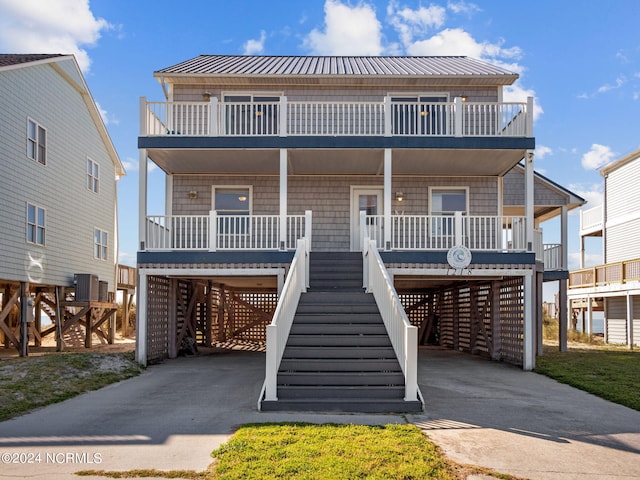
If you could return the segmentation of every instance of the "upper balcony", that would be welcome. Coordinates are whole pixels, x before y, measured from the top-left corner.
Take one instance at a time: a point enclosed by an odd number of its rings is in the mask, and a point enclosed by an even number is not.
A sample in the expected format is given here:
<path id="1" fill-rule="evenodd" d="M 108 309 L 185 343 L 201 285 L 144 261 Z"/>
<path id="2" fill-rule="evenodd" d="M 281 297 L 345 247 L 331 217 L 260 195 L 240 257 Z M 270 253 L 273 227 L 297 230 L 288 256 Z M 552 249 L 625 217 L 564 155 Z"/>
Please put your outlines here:
<path id="1" fill-rule="evenodd" d="M 602 232 L 604 227 L 604 214 L 603 205 L 598 205 L 598 206 L 588 209 L 580 211 L 580 236 L 602 236 Z"/>
<path id="2" fill-rule="evenodd" d="M 213 97 L 210 102 L 151 102 L 141 98 L 141 137 L 264 137 L 313 136 L 338 137 L 342 136 L 405 137 L 508 137 L 532 138 L 533 99 L 529 98 L 526 103 L 510 102 L 466 102 L 459 96 L 451 102 L 437 102 L 433 103 L 406 101 L 388 96 L 378 102 L 328 102 L 290 101 L 285 97 L 267 97 L 270 101 L 236 102 L 222 102 Z"/>

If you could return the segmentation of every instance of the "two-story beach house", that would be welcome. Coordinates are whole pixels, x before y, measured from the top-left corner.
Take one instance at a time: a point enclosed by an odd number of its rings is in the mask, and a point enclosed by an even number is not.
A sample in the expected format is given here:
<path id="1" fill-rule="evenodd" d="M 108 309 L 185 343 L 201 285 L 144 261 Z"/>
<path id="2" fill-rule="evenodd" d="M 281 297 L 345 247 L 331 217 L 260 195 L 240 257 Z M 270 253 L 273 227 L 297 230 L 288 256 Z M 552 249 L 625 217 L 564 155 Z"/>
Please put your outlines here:
<path id="1" fill-rule="evenodd" d="M 33 54 L 0 54 L 0 160 L 4 169 L 0 181 L 0 339 L 5 347 L 17 348 L 21 354 L 26 355 L 28 345 L 39 345 L 43 336 L 54 335 L 60 349 L 64 333 L 81 322 L 87 330 L 86 343 L 90 345 L 91 335 L 98 332 L 105 336 L 101 328 L 115 308 L 111 294 L 116 291 L 117 247 L 117 180 L 125 172 L 75 58 L 71 55 Z M 53 324 L 48 326 L 41 323 L 43 311 L 48 314 Z"/>
<path id="2" fill-rule="evenodd" d="M 141 99 L 139 268 L 137 358 L 141 364 L 175 356 L 195 342 L 206 345 L 222 341 L 266 343 L 265 383 L 258 403 L 262 409 L 409 411 L 422 408 L 416 373 L 418 345 L 436 344 L 533 369 L 539 340 L 545 253 L 553 261 L 551 279 L 567 283 L 566 244 L 543 245 L 539 222 L 560 215 L 566 237 L 566 213 L 584 200 L 533 172 L 533 98 L 521 103 L 503 102 L 503 87 L 516 81 L 517 74 L 468 57 L 343 57 L 202 55 L 154 73 L 166 97 L 162 102 Z M 151 161 L 166 173 L 165 212 L 148 212 L 147 163 Z"/>
<path id="3" fill-rule="evenodd" d="M 581 211 L 580 219 L 581 259 L 581 269 L 570 272 L 569 297 L 572 320 L 575 324 L 582 322 L 582 331 L 593 333 L 594 312 L 604 312 L 604 332 L 605 342 L 625 344 L 632 348 L 640 345 L 640 193 L 636 188 L 640 175 L 640 150 L 637 150 L 600 169 L 604 184 L 603 204 Z M 585 240 L 588 236 L 602 238 L 603 264 L 585 268 Z"/>

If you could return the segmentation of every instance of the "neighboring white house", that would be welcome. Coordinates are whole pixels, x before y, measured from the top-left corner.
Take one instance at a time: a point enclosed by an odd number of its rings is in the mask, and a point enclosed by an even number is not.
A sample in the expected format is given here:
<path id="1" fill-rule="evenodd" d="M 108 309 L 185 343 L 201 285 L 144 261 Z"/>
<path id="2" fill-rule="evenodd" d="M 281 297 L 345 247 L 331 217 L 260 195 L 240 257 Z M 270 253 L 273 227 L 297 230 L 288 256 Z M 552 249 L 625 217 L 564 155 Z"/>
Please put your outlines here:
<path id="1" fill-rule="evenodd" d="M 42 333 L 39 323 L 41 309 L 45 309 L 55 322 L 56 314 L 65 319 L 65 329 L 85 319 L 85 314 L 94 313 L 91 308 L 75 319 L 73 309 L 60 306 L 67 294 L 61 289 L 56 302 L 56 288 L 74 287 L 74 279 L 90 289 L 85 296 L 76 294 L 76 299 L 93 300 L 98 292 L 104 308 L 113 301 L 105 293 L 115 292 L 118 249 L 117 210 L 117 180 L 125 172 L 75 58 L 71 55 L 33 54 L 0 54 L 0 117 L 2 121 L 0 132 L 0 155 L 3 171 L 0 181 L 0 291 L 2 298 L 0 329 L 5 346 L 13 345 L 26 355 L 29 335 L 39 345 Z M 31 328 L 18 332 L 26 321 Z M 105 321 L 101 317 L 92 321 Z"/>
<path id="2" fill-rule="evenodd" d="M 569 294 L 570 308 L 576 322 L 582 317 L 585 331 L 592 332 L 593 311 L 604 311 L 604 333 L 606 342 L 640 346 L 640 192 L 637 187 L 640 180 L 640 149 L 600 169 L 604 184 L 604 195 L 603 204 L 581 212 L 580 236 L 581 240 L 581 269 L 570 273 Z M 602 237 L 603 264 L 588 268 L 584 264 L 585 237 Z"/>
<path id="3" fill-rule="evenodd" d="M 359 359 L 360 377 L 344 380 L 347 357 L 369 349 L 383 356 L 379 328 L 365 323 L 363 290 L 373 293 L 375 314 L 382 317 L 403 377 L 404 399 L 411 403 L 420 395 L 414 382 L 417 344 L 436 344 L 533 369 L 541 337 L 542 281 L 558 280 L 567 286 L 566 241 L 544 246 L 539 223 L 560 215 L 564 239 L 568 212 L 585 201 L 534 172 L 533 99 L 505 103 L 502 90 L 519 75 L 469 57 L 332 57 L 203 55 L 153 73 L 164 91 L 164 101 L 141 100 L 139 229 L 137 327 L 137 358 L 142 364 L 174 357 L 192 340 L 204 345 L 231 341 L 266 345 L 266 377 L 261 406 L 271 408 L 289 395 L 282 408 L 324 409 L 335 388 L 380 401 L 374 390 L 360 391 L 353 385 L 378 367 L 377 377 L 396 383 L 397 378 L 386 376 L 389 360 Z M 147 160 L 166 172 L 165 212 L 147 212 Z M 336 401 L 335 408 L 368 410 L 366 403 Z M 325 389 L 321 393 L 313 378 L 321 378 Z M 330 323 L 312 323 L 324 315 Z M 302 360 L 312 353 L 326 357 Z M 336 329 L 330 322 L 349 324 Z"/>

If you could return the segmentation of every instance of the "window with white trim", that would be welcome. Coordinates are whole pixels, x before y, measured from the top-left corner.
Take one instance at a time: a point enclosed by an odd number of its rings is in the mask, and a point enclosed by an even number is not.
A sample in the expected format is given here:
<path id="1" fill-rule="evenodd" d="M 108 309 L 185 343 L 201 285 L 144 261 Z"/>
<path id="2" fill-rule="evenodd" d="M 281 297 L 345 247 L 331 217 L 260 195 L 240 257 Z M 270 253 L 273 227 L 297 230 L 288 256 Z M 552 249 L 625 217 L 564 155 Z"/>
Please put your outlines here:
<path id="1" fill-rule="evenodd" d="M 88 157 L 87 162 L 87 188 L 95 193 L 99 193 L 99 165 Z"/>
<path id="2" fill-rule="evenodd" d="M 249 233 L 250 227 L 250 221 L 249 216 L 251 213 L 252 200 L 251 202 L 251 187 L 237 186 L 239 187 L 213 187 L 213 208 L 217 213 L 218 216 L 233 218 L 219 220 L 219 229 L 227 234 L 239 234 L 244 235 Z"/>
<path id="3" fill-rule="evenodd" d="M 94 228 L 94 258 L 102 260 L 107 260 L 108 233 L 98 228 Z"/>
<path id="4" fill-rule="evenodd" d="M 43 165 L 46 165 L 46 154 L 47 150 L 46 145 L 46 129 L 33 120 L 29 118 L 27 121 L 27 156 L 32 159 Z"/>
<path id="5" fill-rule="evenodd" d="M 45 246 L 46 221 L 46 217 L 44 209 L 36 205 L 27 203 L 26 222 L 26 239 L 28 243 Z"/>
<path id="6" fill-rule="evenodd" d="M 455 212 L 459 211 L 466 215 L 467 211 L 467 188 L 436 188 L 431 188 L 430 201 L 430 210 L 432 215 L 454 215 Z"/>

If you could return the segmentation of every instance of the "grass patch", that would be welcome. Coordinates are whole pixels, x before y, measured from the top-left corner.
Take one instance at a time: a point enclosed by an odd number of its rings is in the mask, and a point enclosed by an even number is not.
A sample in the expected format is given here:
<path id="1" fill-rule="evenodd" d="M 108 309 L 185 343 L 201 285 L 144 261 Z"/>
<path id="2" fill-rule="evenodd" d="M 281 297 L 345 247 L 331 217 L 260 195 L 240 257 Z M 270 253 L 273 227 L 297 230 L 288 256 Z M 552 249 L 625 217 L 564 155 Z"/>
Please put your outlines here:
<path id="1" fill-rule="evenodd" d="M 250 424 L 241 427 L 228 442 L 212 452 L 214 462 L 207 472 L 135 470 L 130 472 L 84 471 L 76 474 L 123 478 L 141 478 L 148 477 L 217 480 L 263 480 L 286 479 L 321 480 L 347 479 L 424 480 L 432 479 L 445 480 L 462 480 L 473 474 L 506 480 L 519 480 L 518 477 L 500 473 L 484 468 L 454 464 L 442 455 L 438 447 L 427 438 L 416 426 L 407 424 L 378 426 L 290 423 L 272 424 Z"/>
<path id="2" fill-rule="evenodd" d="M 143 367 L 136 363 L 132 352 L 126 353 L 60 353 L 35 357 L 9 359 L 0 361 L 0 421 L 6 420 L 34 409 L 71 398 L 85 392 L 98 389 L 115 382 L 138 375 Z"/>
<path id="3" fill-rule="evenodd" d="M 559 352 L 550 348 L 545 350 L 544 355 L 537 358 L 535 371 L 555 379 L 561 382 L 591 393 L 600 397 L 636 410 L 640 411 L 640 356 L 639 352 L 624 351 L 615 347 L 604 346 L 598 347 L 591 346 L 587 349 L 574 348 L 566 352 Z"/>

